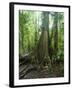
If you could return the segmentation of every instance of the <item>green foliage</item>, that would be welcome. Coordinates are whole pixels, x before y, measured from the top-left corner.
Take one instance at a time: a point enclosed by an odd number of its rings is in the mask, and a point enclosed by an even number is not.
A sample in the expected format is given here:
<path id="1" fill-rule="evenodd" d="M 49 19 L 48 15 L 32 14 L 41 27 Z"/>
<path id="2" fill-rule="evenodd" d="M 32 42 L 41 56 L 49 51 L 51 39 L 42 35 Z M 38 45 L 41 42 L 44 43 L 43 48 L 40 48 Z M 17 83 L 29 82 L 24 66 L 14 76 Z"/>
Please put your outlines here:
<path id="1" fill-rule="evenodd" d="M 34 37 L 35 30 L 34 26 L 35 28 L 33 17 L 33 13 L 31 10 L 30 12 L 26 11 L 21 11 L 23 12 L 19 12 L 19 17 L 20 15 L 19 19 L 19 23 L 20 31 L 19 29 L 20 37 L 20 45 L 19 43 L 20 47 L 19 50 L 20 48 L 20 54 L 22 55 L 26 53 L 30 52 L 30 51 L 34 46 L 34 41 L 35 35 Z M 22 43 L 22 44 L 21 45 L 21 43 Z"/>

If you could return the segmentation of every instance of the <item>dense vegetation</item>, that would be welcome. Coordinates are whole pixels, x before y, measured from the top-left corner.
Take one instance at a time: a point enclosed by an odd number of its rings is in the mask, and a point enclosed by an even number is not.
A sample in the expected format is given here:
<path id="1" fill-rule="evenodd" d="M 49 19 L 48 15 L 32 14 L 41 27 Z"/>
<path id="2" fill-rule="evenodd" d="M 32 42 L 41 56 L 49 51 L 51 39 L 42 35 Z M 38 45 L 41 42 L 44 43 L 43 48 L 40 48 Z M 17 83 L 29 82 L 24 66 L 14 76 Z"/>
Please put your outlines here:
<path id="1" fill-rule="evenodd" d="M 19 65 L 20 63 L 19 68 L 19 74 L 20 72 L 19 76 L 20 80 L 22 78 L 35 78 L 52 77 L 60 77 L 64 76 L 64 13 L 62 12 L 56 12 L 40 11 L 20 10 L 19 13 Z"/>

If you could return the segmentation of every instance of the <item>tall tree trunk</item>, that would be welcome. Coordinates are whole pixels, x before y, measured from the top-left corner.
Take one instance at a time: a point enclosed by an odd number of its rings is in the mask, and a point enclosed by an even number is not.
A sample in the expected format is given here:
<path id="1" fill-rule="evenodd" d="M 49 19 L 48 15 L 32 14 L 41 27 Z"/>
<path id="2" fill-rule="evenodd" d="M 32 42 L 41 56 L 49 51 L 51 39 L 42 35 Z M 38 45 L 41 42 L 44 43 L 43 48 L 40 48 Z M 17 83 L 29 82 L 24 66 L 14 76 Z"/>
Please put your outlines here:
<path id="1" fill-rule="evenodd" d="M 59 13 L 55 12 L 54 21 L 54 51 L 55 55 L 57 55 L 58 49 L 58 14 Z"/>
<path id="2" fill-rule="evenodd" d="M 48 12 L 43 12 L 42 17 L 42 31 L 39 41 L 37 49 L 37 55 L 39 63 L 40 64 L 44 64 L 44 62 L 47 63 L 49 62 L 49 56 L 48 49 L 49 51 L 48 47 L 49 43 L 48 45 L 48 36 L 49 38 L 48 34 L 49 36 L 48 30 L 49 32 L 49 24 L 48 26 L 49 22 L 49 16 Z"/>
<path id="3" fill-rule="evenodd" d="M 38 34 L 39 24 L 38 26 L 39 23 L 38 12 L 35 13 L 37 13 L 37 17 L 34 19 L 35 29 L 35 48 L 37 45 L 38 38 Z"/>
<path id="4" fill-rule="evenodd" d="M 19 26 L 20 24 L 19 29 L 20 29 L 19 32 L 20 37 L 19 35 L 20 38 L 19 41 L 19 51 L 21 47 L 22 52 L 21 53 L 22 56 L 24 50 L 24 46 L 23 42 L 24 38 L 23 25 L 23 10 L 21 13 L 19 10 L 19 15 L 20 13 L 19 18 L 19 24 L 20 22 Z M 21 38 L 21 42 L 20 40 Z"/>

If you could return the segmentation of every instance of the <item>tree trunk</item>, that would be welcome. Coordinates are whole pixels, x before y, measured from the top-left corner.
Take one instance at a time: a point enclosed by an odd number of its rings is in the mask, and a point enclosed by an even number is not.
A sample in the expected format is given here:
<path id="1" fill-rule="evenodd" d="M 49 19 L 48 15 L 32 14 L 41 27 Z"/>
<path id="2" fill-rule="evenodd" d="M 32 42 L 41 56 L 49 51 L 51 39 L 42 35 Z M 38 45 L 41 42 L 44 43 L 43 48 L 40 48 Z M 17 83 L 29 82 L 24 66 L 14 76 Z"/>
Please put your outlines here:
<path id="1" fill-rule="evenodd" d="M 42 16 L 43 14 L 42 19 L 42 31 L 39 41 L 37 49 L 37 56 L 39 64 L 44 64 L 45 62 L 45 64 L 49 63 L 49 56 L 48 49 L 49 51 L 48 44 L 49 46 L 48 42 L 48 39 L 49 35 L 48 37 L 49 33 L 48 30 L 49 32 L 49 16 L 48 12 L 43 12 Z"/>
<path id="2" fill-rule="evenodd" d="M 54 21 L 54 51 L 55 55 L 57 55 L 58 49 L 58 14 L 59 13 L 55 12 Z"/>

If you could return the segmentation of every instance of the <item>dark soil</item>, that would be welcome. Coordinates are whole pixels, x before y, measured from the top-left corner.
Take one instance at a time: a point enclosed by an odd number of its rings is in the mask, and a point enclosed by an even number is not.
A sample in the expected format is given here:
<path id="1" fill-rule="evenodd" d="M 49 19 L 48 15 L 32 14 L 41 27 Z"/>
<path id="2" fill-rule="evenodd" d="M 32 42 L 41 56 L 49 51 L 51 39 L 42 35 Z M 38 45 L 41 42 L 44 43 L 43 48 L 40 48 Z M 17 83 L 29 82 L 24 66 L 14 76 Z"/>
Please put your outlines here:
<path id="1" fill-rule="evenodd" d="M 64 67 L 63 63 L 58 63 L 60 64 L 52 64 L 51 67 L 46 66 L 42 66 L 42 68 L 38 65 L 33 64 L 29 64 L 25 65 L 24 64 L 19 66 L 19 79 L 30 79 L 43 78 L 51 78 L 60 77 L 64 77 L 64 69 L 63 65 Z"/>

